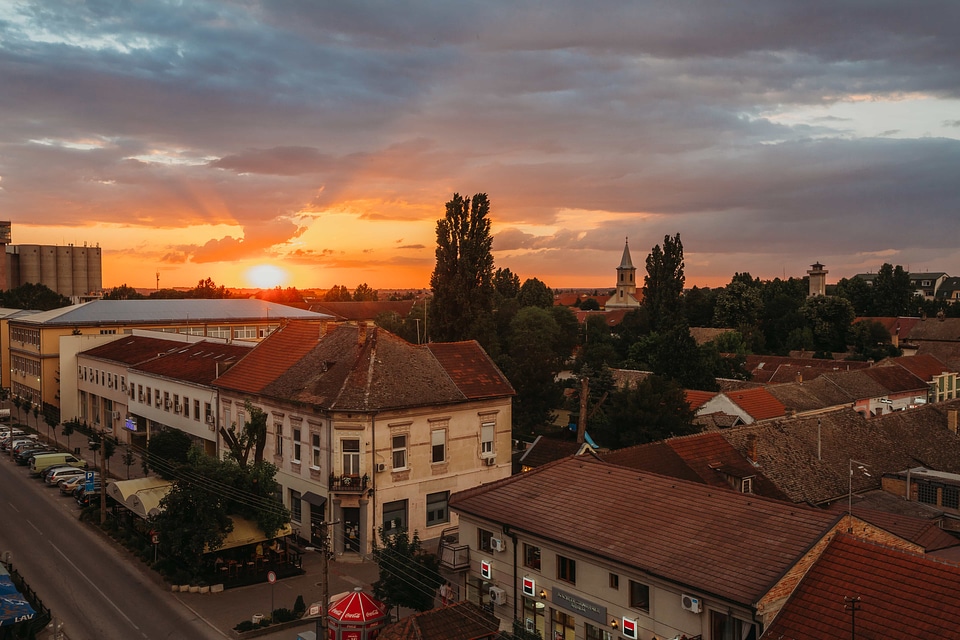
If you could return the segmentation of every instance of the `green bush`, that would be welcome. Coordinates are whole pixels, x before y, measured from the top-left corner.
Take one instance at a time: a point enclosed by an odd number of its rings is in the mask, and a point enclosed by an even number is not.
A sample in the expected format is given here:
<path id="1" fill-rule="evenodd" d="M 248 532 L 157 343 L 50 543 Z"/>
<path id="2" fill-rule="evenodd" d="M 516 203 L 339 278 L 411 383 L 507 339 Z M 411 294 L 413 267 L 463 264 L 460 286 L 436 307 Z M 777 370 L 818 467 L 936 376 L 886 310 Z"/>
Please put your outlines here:
<path id="1" fill-rule="evenodd" d="M 234 630 L 238 632 L 243 632 L 250 631 L 254 629 L 254 623 L 250 620 L 244 620 L 235 626 Z"/>
<path id="2" fill-rule="evenodd" d="M 294 612 L 286 608 L 277 608 L 272 613 L 272 621 L 275 623 L 281 623 L 295 620 L 299 617 Z"/>

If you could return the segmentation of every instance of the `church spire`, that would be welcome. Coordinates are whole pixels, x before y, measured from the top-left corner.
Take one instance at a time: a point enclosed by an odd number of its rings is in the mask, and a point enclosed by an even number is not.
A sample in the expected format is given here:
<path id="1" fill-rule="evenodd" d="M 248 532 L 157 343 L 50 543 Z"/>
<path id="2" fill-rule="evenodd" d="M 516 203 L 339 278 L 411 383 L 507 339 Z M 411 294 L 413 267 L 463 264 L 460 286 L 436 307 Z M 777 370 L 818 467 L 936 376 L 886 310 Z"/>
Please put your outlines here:
<path id="1" fill-rule="evenodd" d="M 627 236 L 625 239 L 625 245 L 619 269 L 634 269 L 629 249 L 628 238 Z"/>

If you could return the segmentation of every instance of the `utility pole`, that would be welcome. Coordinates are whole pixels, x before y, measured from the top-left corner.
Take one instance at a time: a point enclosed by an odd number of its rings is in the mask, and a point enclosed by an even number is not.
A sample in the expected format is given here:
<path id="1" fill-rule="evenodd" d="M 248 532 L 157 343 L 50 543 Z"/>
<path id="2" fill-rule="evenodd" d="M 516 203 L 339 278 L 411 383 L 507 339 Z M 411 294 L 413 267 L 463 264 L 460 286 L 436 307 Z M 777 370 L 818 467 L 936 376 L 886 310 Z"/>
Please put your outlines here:
<path id="1" fill-rule="evenodd" d="M 106 463 L 107 459 L 106 452 L 106 436 L 105 432 L 101 432 L 100 445 L 100 495 L 100 522 L 101 526 L 105 525 L 107 518 L 106 497 L 105 493 L 106 481 Z M 94 480 L 93 485 L 96 486 L 96 480 Z"/>
<path id="2" fill-rule="evenodd" d="M 328 534 L 328 527 L 339 523 L 340 520 L 329 522 L 325 521 L 318 524 L 320 531 L 320 547 L 306 547 L 307 550 L 319 552 L 321 556 L 322 589 L 321 598 L 321 615 L 317 623 L 317 628 L 316 632 L 317 640 L 327 640 L 328 636 L 328 612 L 330 595 L 329 592 L 329 560 L 332 554 L 330 547 L 330 537 Z"/>
<path id="3" fill-rule="evenodd" d="M 848 597 L 844 596 L 844 609 L 849 609 L 851 616 L 851 640 L 855 640 L 856 636 L 855 629 L 855 615 L 859 608 L 861 600 L 860 596 L 852 597 Z"/>

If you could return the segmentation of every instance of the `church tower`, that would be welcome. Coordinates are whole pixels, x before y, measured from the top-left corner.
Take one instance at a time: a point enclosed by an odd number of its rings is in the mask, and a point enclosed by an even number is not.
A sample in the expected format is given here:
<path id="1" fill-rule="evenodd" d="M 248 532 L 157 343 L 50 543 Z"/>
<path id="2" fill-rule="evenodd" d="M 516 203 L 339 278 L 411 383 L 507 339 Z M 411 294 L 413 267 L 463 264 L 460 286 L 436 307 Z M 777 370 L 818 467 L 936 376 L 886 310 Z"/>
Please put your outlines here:
<path id="1" fill-rule="evenodd" d="M 639 307 L 640 303 L 636 296 L 636 269 L 632 262 L 627 238 L 626 240 L 620 265 L 616 268 L 617 274 L 616 293 L 605 304 L 605 308 Z"/>

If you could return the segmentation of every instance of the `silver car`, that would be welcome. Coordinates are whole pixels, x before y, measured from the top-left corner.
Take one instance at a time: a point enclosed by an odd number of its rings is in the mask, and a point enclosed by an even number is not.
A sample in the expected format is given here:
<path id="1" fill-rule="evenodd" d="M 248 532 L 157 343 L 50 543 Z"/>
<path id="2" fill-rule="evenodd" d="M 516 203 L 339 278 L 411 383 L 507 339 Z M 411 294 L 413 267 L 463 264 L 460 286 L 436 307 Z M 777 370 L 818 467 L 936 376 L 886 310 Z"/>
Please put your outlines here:
<path id="1" fill-rule="evenodd" d="M 56 485 L 61 480 L 79 476 L 83 476 L 86 474 L 86 470 L 74 467 L 58 468 L 46 476 L 45 482 L 50 485 Z"/>

